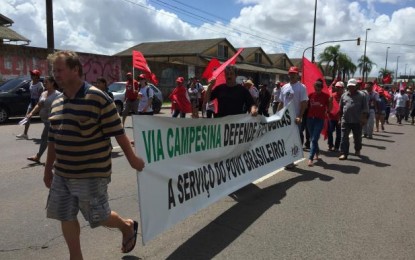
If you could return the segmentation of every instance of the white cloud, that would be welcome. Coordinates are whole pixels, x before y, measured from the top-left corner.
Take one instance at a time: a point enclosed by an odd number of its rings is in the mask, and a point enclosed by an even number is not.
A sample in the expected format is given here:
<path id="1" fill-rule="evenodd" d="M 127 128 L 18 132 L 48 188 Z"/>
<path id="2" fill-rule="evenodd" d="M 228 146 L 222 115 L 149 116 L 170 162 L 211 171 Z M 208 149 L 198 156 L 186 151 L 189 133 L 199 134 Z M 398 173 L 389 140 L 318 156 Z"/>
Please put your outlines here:
<path id="1" fill-rule="evenodd" d="M 306 0 L 237 0 L 238 6 L 243 6 L 237 17 L 229 18 L 229 23 L 219 22 L 214 24 L 206 23 L 196 27 L 191 21 L 195 17 L 190 17 L 183 13 L 174 14 L 171 10 L 162 10 L 150 5 L 148 1 L 104 0 L 87 0 L 83 1 L 53 1 L 54 15 L 55 48 L 68 49 L 85 52 L 100 53 L 110 55 L 142 42 L 153 41 L 195 39 L 225 37 L 236 47 L 247 47 L 260 46 L 268 53 L 285 52 L 292 58 L 301 57 L 304 49 L 312 45 L 314 8 L 314 1 Z M 355 63 L 363 53 L 364 41 L 366 28 L 372 28 L 368 33 L 367 54 L 377 65 L 372 75 L 376 75 L 378 69 L 384 67 L 386 47 L 390 46 L 388 68 L 396 67 L 396 57 L 400 56 L 400 63 L 411 63 L 415 58 L 413 47 L 395 45 L 391 43 L 415 43 L 415 35 L 410 33 L 415 26 L 415 9 L 411 7 L 402 7 L 402 2 L 395 0 L 367 0 L 361 1 L 339 0 L 319 0 L 317 11 L 316 43 L 335 40 L 362 38 L 362 45 L 357 47 L 355 42 L 341 42 L 341 50 L 349 55 Z M 32 41 L 31 46 L 46 47 L 45 0 L 1 0 L 2 14 L 14 20 L 12 28 Z M 380 14 L 376 7 L 377 2 L 393 4 L 400 8 L 394 11 L 391 16 Z M 329 44 L 316 47 L 316 57 Z M 224 17 L 220 8 L 217 15 Z M 307 51 L 306 56 L 310 58 L 311 51 Z M 191 5 L 196 5 L 198 1 L 193 1 Z"/>

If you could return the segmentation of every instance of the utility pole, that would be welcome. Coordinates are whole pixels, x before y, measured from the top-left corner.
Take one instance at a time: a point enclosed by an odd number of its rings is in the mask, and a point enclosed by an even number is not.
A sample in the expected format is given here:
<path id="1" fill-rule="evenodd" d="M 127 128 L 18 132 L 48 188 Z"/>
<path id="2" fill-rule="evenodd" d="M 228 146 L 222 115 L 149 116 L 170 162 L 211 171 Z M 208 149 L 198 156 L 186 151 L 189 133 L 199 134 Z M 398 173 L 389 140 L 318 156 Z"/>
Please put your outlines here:
<path id="1" fill-rule="evenodd" d="M 54 50 L 55 49 L 54 44 L 54 37 L 53 18 L 53 7 L 52 0 L 46 0 L 46 16 L 47 36 L 47 45 L 48 53 L 52 53 Z"/>
<path id="2" fill-rule="evenodd" d="M 396 73 L 395 82 L 398 78 L 398 65 L 400 56 L 397 56 L 396 71 Z"/>
<path id="3" fill-rule="evenodd" d="M 363 77 L 362 79 L 365 83 L 367 80 L 366 61 L 367 59 L 366 54 L 367 38 L 368 31 L 372 29 L 368 28 L 366 30 L 365 42 L 363 62 Z M 366 78 L 365 76 L 366 73 Z"/>
<path id="4" fill-rule="evenodd" d="M 388 51 L 390 47 L 387 47 L 386 52 L 386 57 L 385 68 L 385 72 L 386 74 L 387 67 L 388 55 Z"/>
<path id="5" fill-rule="evenodd" d="M 314 55 L 315 51 L 315 39 L 316 25 L 316 21 L 317 5 L 317 0 L 315 0 L 315 4 L 314 17 L 313 36 L 312 49 L 312 55 L 311 60 L 312 58 L 311 62 L 314 63 L 315 59 Z"/>

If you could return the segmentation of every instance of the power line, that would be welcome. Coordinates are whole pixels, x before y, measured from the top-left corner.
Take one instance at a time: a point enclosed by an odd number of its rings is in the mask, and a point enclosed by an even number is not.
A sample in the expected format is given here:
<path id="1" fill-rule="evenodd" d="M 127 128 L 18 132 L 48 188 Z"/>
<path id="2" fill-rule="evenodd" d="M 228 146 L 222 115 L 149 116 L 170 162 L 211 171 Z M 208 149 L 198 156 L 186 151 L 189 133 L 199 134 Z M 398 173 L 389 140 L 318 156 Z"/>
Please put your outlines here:
<path id="1" fill-rule="evenodd" d="M 227 26 L 220 24 L 218 24 L 214 21 L 199 15 L 196 15 L 190 12 L 162 1 L 160 0 L 152 0 L 152 2 L 159 5 L 191 17 L 195 19 L 204 21 L 212 25 L 233 33 L 239 33 L 239 37 L 246 37 L 246 35 L 260 39 L 265 40 L 260 43 L 270 46 L 276 47 L 276 45 L 280 46 L 284 49 L 293 49 L 302 50 L 303 47 L 288 43 L 283 43 L 274 41 L 269 39 L 246 31 L 240 30 L 231 26 Z M 124 0 L 124 1 L 141 7 L 151 11 L 160 12 L 158 11 L 150 8 L 144 5 L 134 2 L 130 0 Z M 221 31 L 214 30 L 211 28 L 205 27 L 205 29 L 228 36 L 229 34 L 225 32 Z M 196 26 L 200 26 L 188 20 L 183 20 L 190 24 Z M 175 16 L 159 12 L 160 14 L 175 18 Z"/>
<path id="2" fill-rule="evenodd" d="M 415 44 L 398 43 L 383 42 L 373 41 L 372 41 L 367 41 L 367 43 L 374 43 L 386 45 L 404 46 L 409 47 L 415 47 Z"/>
<path id="3" fill-rule="evenodd" d="M 232 32 L 236 32 L 242 35 L 244 34 L 258 38 L 266 41 L 272 44 L 274 47 L 276 43 L 283 46 L 287 46 L 287 48 L 291 47 L 292 45 L 285 43 L 279 42 L 260 36 L 256 34 L 241 30 L 232 26 L 226 26 L 221 24 L 217 24 L 216 21 L 206 18 L 203 16 L 195 14 L 192 12 L 187 11 L 180 8 L 176 6 L 172 5 L 160 0 L 152 0 L 152 2 L 158 2 L 160 6 L 161 5 L 163 6 L 192 17 L 198 20 L 202 20 L 207 22 L 215 26 L 218 26 L 224 29 Z M 191 7 L 189 8 L 194 8 L 188 5 L 187 5 L 185 5 Z M 250 29 L 250 31 L 255 31 L 251 29 Z M 199 10 L 201 9 L 197 9 L 195 10 Z"/>

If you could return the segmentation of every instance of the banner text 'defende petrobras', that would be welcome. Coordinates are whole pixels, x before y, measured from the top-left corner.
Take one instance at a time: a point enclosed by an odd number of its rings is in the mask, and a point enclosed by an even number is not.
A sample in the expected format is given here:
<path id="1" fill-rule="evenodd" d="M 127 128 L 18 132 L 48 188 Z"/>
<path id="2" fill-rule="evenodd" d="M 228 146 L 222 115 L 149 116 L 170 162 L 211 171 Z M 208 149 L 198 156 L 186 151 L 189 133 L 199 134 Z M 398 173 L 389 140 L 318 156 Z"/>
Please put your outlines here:
<path id="1" fill-rule="evenodd" d="M 222 147 L 237 145 L 250 142 L 262 136 L 268 132 L 276 129 L 293 124 L 293 122 L 287 110 L 280 120 L 267 123 L 248 122 L 244 123 L 217 124 L 181 127 L 144 131 L 142 131 L 147 161 L 147 163 L 150 163 L 196 152 L 205 151 Z"/>

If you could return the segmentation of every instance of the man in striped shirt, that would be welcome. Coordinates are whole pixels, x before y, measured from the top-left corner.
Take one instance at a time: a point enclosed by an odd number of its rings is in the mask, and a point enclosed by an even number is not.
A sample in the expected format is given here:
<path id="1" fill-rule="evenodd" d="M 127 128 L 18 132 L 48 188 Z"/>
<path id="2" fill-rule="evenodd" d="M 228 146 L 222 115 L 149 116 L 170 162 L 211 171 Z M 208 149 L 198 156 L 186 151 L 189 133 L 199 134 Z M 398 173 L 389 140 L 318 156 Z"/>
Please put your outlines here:
<path id="1" fill-rule="evenodd" d="M 125 133 L 113 101 L 105 94 L 97 88 L 83 81 L 82 65 L 77 54 L 70 51 L 60 51 L 50 55 L 48 59 L 53 65 L 53 73 L 58 84 L 64 92 L 53 101 L 50 117 L 50 127 L 48 141 L 48 151 L 44 175 L 44 183 L 50 190 L 47 209 L 47 217 L 61 221 L 62 231 L 70 252 L 70 259 L 82 259 L 82 255 L 80 243 L 80 226 L 76 216 L 80 210 L 92 228 L 102 225 L 111 228 L 118 228 L 123 234 L 122 246 L 121 250 L 125 253 L 130 252 L 134 247 L 136 242 L 138 223 L 130 219 L 123 219 L 115 212 L 110 210 L 108 202 L 107 186 L 110 181 L 111 171 L 111 152 L 110 137 L 114 136 L 123 150 L 126 157 L 132 168 L 142 172 L 145 162 L 135 154 Z"/>

